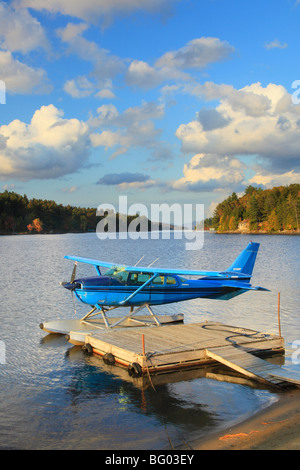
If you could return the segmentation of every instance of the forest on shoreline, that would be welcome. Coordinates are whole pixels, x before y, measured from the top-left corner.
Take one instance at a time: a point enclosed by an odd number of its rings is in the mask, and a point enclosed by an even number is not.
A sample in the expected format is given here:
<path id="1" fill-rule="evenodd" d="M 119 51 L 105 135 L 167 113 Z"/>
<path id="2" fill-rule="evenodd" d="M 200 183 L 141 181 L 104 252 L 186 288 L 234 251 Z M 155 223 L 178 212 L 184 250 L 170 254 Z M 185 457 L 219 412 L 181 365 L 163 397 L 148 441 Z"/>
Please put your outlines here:
<path id="1" fill-rule="evenodd" d="M 300 213 L 300 184 L 292 184 L 288 186 L 273 187 L 272 189 L 263 189 L 254 187 L 250 185 L 246 189 L 244 195 L 239 198 L 235 192 L 216 206 L 213 217 L 205 219 L 203 227 L 207 230 L 213 229 L 220 233 L 299 233 Z"/>
<path id="2" fill-rule="evenodd" d="M 292 184 L 288 186 L 282 186 L 264 190 L 249 185 L 245 190 L 245 194 L 240 197 L 234 192 L 216 207 L 213 217 L 204 220 L 204 230 L 214 230 L 219 233 L 300 233 L 299 227 L 300 217 L 300 184 Z M 6 190 L 0 194 L 0 234 L 57 233 L 74 233 L 95 232 L 98 223 L 105 217 L 110 215 L 109 211 L 100 216 L 96 214 L 96 208 L 87 208 L 58 204 L 54 200 L 30 199 L 25 195 L 21 195 L 15 192 Z M 120 224 L 124 227 L 124 220 L 128 227 L 139 215 L 124 215 L 116 213 L 115 216 L 117 232 Z M 160 230 L 166 227 L 161 224 L 151 225 L 151 220 L 145 220 L 142 225 L 150 230 Z M 139 231 L 139 224 L 136 223 L 135 231 Z M 174 225 L 167 228 L 174 229 Z"/>
<path id="3" fill-rule="evenodd" d="M 70 205 L 65 206 L 56 202 L 51 200 L 35 199 L 29 199 L 26 195 L 21 195 L 12 191 L 5 191 L 0 194 L 0 234 L 28 233 L 55 233 L 76 232 L 85 232 L 91 230 L 95 231 L 96 225 L 99 219 L 96 215 L 95 208 L 87 208 L 74 207 Z"/>
<path id="4" fill-rule="evenodd" d="M 120 227 L 130 230 L 130 226 L 135 225 L 135 231 L 139 231 L 140 227 L 138 222 L 131 224 L 140 214 L 132 215 L 114 214 L 112 210 L 102 211 L 101 215 L 96 214 L 96 208 L 84 208 L 75 206 L 58 204 L 54 200 L 32 199 L 28 199 L 27 195 L 21 195 L 15 192 L 6 190 L 0 194 L 0 235 L 16 234 L 57 233 L 76 233 L 95 232 L 97 225 L 103 218 L 107 217 L 109 227 L 114 226 L 117 233 Z M 139 219 L 143 228 L 161 230 L 166 226 L 160 223 L 155 224 L 151 224 L 151 221 L 143 217 Z M 167 228 L 173 228 L 172 225 Z"/>

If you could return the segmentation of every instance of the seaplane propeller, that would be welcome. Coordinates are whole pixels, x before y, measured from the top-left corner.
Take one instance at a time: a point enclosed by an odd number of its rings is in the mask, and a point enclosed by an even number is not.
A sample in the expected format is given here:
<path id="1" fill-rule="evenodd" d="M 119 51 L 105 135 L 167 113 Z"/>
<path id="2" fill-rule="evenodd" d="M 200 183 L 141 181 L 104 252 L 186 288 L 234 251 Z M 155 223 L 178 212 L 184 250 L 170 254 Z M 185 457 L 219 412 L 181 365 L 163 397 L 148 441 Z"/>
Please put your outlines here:
<path id="1" fill-rule="evenodd" d="M 74 282 L 76 274 L 77 265 L 77 261 L 75 261 L 74 267 L 72 273 L 70 283 L 73 284 L 74 284 Z"/>
<path id="2" fill-rule="evenodd" d="M 61 282 L 60 284 L 67 289 L 73 292 L 75 289 L 80 287 L 80 284 L 75 282 L 76 273 L 77 265 L 77 261 L 75 261 L 74 267 L 71 276 L 71 278 L 69 282 Z"/>
<path id="3" fill-rule="evenodd" d="M 81 285 L 73 281 L 75 281 L 77 265 L 77 261 L 75 261 L 74 267 L 72 272 L 70 282 L 61 282 L 60 284 L 64 287 L 71 291 L 72 296 L 72 300 L 74 309 L 74 313 L 76 314 L 76 309 L 74 295 L 74 290 L 79 287 Z"/>

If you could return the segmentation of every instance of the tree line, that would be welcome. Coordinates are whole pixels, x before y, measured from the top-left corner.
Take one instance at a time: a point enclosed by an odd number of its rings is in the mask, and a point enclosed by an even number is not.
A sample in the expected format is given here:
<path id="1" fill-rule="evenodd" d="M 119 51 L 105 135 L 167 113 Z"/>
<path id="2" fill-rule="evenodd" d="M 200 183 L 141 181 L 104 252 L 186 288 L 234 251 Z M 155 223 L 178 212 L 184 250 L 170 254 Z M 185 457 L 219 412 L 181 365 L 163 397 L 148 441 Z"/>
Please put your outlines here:
<path id="1" fill-rule="evenodd" d="M 212 217 L 204 220 L 204 229 L 212 228 L 219 232 L 229 232 L 254 231 L 271 233 L 286 232 L 300 232 L 300 184 L 295 184 L 265 190 L 251 186 L 247 187 L 243 196 L 239 197 L 235 192 L 222 202 L 218 204 Z M 95 231 L 99 221 L 108 215 L 109 211 L 101 216 L 97 215 L 95 208 L 87 208 L 58 204 L 54 200 L 30 199 L 25 195 L 6 190 L 0 194 L 0 234 L 25 233 L 51 233 L 82 232 Z M 127 227 L 139 215 L 127 215 Z M 117 232 L 122 215 L 116 213 L 116 230 Z M 148 229 L 151 230 L 151 222 L 148 220 Z M 162 229 L 161 223 L 157 229 Z M 136 231 L 140 230 L 137 226 Z"/>
<path id="2" fill-rule="evenodd" d="M 111 211 L 106 211 L 101 215 L 96 215 L 96 208 L 85 208 L 68 205 L 57 204 L 54 200 L 30 199 L 26 195 L 21 195 L 15 192 L 6 190 L 0 194 L 0 234 L 31 233 L 45 233 L 90 232 L 95 232 L 98 223 L 105 217 L 109 216 Z M 138 215 L 130 215 L 124 216 L 118 213 L 115 214 L 116 224 L 116 231 L 118 231 L 122 221 L 124 227 L 124 217 L 127 217 L 127 228 Z M 148 220 L 148 229 L 151 230 L 151 222 Z M 138 225 L 135 231 L 139 231 Z M 160 223 L 158 229 L 162 228 Z"/>
<path id="3" fill-rule="evenodd" d="M 69 205 L 65 206 L 52 200 L 35 199 L 37 198 L 29 199 L 26 195 L 21 195 L 15 192 L 10 191 L 0 192 L 0 233 L 4 234 L 17 233 L 40 233 L 44 232 L 49 233 L 80 232 L 85 232 L 91 230 L 95 231 L 96 224 L 100 220 L 96 216 L 96 212 L 95 208 L 86 208 L 76 207 Z"/>
<path id="4" fill-rule="evenodd" d="M 208 229 L 212 228 L 219 232 L 260 232 L 264 233 L 299 232 L 300 214 L 300 184 L 292 184 L 288 186 L 282 186 L 264 190 L 250 185 L 246 189 L 242 197 L 238 197 L 235 192 L 222 202 L 218 204 L 214 212 L 213 217 L 205 219 L 204 223 L 204 227 Z"/>

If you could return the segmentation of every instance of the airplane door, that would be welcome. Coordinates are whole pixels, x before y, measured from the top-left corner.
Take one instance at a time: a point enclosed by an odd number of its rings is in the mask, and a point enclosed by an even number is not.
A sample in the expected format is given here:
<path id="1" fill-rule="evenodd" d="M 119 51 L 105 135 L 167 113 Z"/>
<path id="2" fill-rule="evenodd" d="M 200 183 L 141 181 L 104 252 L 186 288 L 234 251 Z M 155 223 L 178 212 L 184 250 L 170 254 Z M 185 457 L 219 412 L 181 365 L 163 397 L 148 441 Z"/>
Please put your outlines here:
<path id="1" fill-rule="evenodd" d="M 178 286 L 178 282 L 174 276 L 167 275 L 163 276 L 159 276 L 154 279 L 152 283 L 151 290 L 151 303 L 154 304 L 170 303 L 178 301 L 178 292 L 177 288 Z"/>
<path id="2" fill-rule="evenodd" d="M 128 280 L 128 294 L 131 294 L 139 288 L 152 277 L 152 273 L 146 273 L 140 272 L 142 273 L 130 273 Z M 144 303 L 150 303 L 150 286 L 146 285 L 143 289 L 132 298 L 132 304 L 136 305 L 140 305 Z"/>

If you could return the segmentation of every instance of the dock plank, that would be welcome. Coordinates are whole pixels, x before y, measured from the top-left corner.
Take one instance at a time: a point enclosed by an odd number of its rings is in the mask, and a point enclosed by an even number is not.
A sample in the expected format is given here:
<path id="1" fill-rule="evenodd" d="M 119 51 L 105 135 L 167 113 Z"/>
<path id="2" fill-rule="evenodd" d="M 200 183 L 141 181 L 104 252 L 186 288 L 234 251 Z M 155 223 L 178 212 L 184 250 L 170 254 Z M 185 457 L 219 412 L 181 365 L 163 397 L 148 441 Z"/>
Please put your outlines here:
<path id="1" fill-rule="evenodd" d="M 206 349 L 206 354 L 210 357 L 223 364 L 251 378 L 270 383 L 275 385 L 285 380 L 286 380 L 287 375 L 282 374 L 282 368 L 279 367 L 239 348 L 233 348 L 222 347 L 218 348 Z M 294 381 L 293 380 L 290 376 L 290 381 Z"/>
<path id="2" fill-rule="evenodd" d="M 300 385 L 300 378 L 299 373 L 290 370 L 283 367 L 279 369 L 281 370 L 273 370 L 269 373 L 279 380 L 284 381 L 290 382 L 295 384 Z"/>
<path id="3" fill-rule="evenodd" d="M 238 343 L 241 345 L 247 344 L 252 345 L 256 342 L 260 344 L 264 341 L 274 340 L 274 337 L 270 338 L 262 335 L 254 331 L 251 337 L 247 336 L 249 330 L 243 330 L 246 332 L 243 336 L 241 328 L 237 334 L 236 328 L 214 323 L 201 323 L 199 324 L 186 324 L 156 327 L 143 327 L 118 330 L 107 330 L 95 332 L 90 335 L 94 338 L 113 344 L 137 352 L 142 346 L 142 335 L 144 334 L 146 349 L 159 351 L 163 351 L 181 348 L 185 350 L 190 349 L 210 347 L 232 346 L 232 342 L 228 338 L 228 333 L 240 338 Z M 255 333 L 259 336 L 253 337 Z"/>

